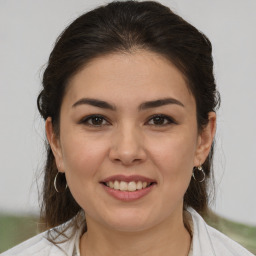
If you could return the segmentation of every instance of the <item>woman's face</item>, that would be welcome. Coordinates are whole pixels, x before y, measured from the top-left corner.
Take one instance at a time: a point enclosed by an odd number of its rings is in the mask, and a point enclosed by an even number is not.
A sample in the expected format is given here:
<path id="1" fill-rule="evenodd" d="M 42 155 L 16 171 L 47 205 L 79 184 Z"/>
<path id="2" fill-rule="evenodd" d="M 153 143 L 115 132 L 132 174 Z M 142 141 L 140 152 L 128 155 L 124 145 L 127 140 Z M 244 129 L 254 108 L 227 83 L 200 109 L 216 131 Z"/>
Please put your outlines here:
<path id="1" fill-rule="evenodd" d="M 145 51 L 141 51 L 130 54 L 114 54 L 95 59 L 74 76 L 70 82 L 62 103 L 60 119 L 60 135 L 57 139 L 52 132 L 50 118 L 46 124 L 47 135 L 53 150 L 59 170 L 65 173 L 69 188 L 75 199 L 84 210 L 86 214 L 88 225 L 93 222 L 116 230 L 131 231 L 145 230 L 166 221 L 173 220 L 182 217 L 183 197 L 191 179 L 192 169 L 204 161 L 209 151 L 214 132 L 213 126 L 204 133 L 198 134 L 195 99 L 189 90 L 181 73 L 174 65 L 159 55 Z"/>

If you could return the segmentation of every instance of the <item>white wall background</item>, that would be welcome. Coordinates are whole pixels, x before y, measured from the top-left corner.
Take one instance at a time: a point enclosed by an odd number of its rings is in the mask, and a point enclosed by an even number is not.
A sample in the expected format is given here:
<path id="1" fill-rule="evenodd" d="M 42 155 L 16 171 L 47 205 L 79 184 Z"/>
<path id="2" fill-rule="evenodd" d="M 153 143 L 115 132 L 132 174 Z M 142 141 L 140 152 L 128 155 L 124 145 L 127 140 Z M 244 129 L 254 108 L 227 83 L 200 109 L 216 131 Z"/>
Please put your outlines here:
<path id="1" fill-rule="evenodd" d="M 0 211 L 19 212 L 38 212 L 36 176 L 41 169 L 44 157 L 43 142 L 44 137 L 43 124 L 36 109 L 36 98 L 40 88 L 40 72 L 48 57 L 56 38 L 65 27 L 80 14 L 108 1 L 96 0 L 46 0 L 42 1 L 26 0 L 0 0 L 0 178 Z M 160 0 L 167 5 L 206 34 L 212 42 L 214 50 L 216 80 L 222 97 L 222 103 L 218 118 L 217 149 L 215 163 L 217 200 L 212 208 L 222 215 L 238 221 L 256 225 L 256 169 L 255 165 L 256 151 L 256 121 L 255 117 L 256 101 L 256 0 Z"/>

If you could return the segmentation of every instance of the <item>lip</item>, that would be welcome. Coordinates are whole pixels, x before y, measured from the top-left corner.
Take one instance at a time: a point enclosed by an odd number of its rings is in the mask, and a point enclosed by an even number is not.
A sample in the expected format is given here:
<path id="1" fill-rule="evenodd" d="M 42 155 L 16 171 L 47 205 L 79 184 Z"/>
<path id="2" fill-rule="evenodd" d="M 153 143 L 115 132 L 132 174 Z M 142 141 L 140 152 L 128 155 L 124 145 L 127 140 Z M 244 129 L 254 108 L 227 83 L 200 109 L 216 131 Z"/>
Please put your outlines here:
<path id="1" fill-rule="evenodd" d="M 126 175 L 114 175 L 112 176 L 111 176 L 101 181 L 100 183 L 105 183 L 111 181 L 116 181 L 114 180 L 121 181 L 129 182 L 133 181 L 137 182 L 139 181 L 151 183 L 156 183 L 156 180 L 151 179 L 144 176 L 136 175 L 124 176 Z"/>
<path id="2" fill-rule="evenodd" d="M 101 181 L 100 182 L 100 183 L 106 192 L 110 195 L 116 199 L 123 201 L 132 201 L 137 200 L 145 196 L 150 193 L 157 183 L 156 180 L 144 176 L 138 175 L 128 175 L 130 176 L 122 175 L 114 175 L 106 178 Z M 143 182 L 152 183 L 151 185 L 145 188 L 139 190 L 133 191 L 126 191 L 116 190 L 111 188 L 105 185 L 107 184 L 104 184 L 111 181 L 113 182 L 116 181 L 124 181 L 128 183 L 132 181 L 136 182 L 140 181 Z"/>
<path id="3" fill-rule="evenodd" d="M 101 184 L 106 192 L 110 195 L 116 199 L 120 200 L 121 201 L 132 201 L 137 200 L 145 196 L 150 193 L 155 186 L 156 185 L 155 183 L 151 185 L 150 186 L 143 189 L 130 192 L 131 191 L 126 191 L 116 190 L 106 186 L 102 183 Z"/>

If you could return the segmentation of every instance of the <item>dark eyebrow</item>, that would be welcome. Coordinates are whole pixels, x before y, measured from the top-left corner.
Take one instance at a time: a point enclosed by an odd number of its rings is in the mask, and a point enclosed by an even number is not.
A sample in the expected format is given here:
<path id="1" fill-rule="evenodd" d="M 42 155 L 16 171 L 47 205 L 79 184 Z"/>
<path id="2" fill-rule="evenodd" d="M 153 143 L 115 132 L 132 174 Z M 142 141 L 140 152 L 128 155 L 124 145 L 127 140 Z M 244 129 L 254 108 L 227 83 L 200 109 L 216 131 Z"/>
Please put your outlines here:
<path id="1" fill-rule="evenodd" d="M 165 99 L 160 99 L 152 101 L 148 101 L 141 104 L 138 108 L 138 110 L 145 110 L 150 108 L 154 108 L 170 104 L 175 104 L 184 107 L 184 105 L 179 101 L 173 98 L 163 98 Z M 74 107 L 85 104 L 95 106 L 100 108 L 107 109 L 115 111 L 116 109 L 116 107 L 104 101 L 96 99 L 86 98 L 82 98 L 72 105 L 72 107 Z"/>
<path id="2" fill-rule="evenodd" d="M 86 98 L 82 98 L 72 105 L 72 107 L 74 107 L 85 104 L 95 106 L 100 108 L 114 110 L 112 111 L 116 110 L 116 107 L 104 101 L 96 99 Z"/>
<path id="3" fill-rule="evenodd" d="M 183 107 L 185 106 L 179 101 L 173 98 L 163 98 L 165 99 L 160 99 L 152 101 L 145 102 L 143 103 L 139 106 L 139 110 L 144 110 L 146 109 L 158 107 L 170 104 L 176 104 Z"/>

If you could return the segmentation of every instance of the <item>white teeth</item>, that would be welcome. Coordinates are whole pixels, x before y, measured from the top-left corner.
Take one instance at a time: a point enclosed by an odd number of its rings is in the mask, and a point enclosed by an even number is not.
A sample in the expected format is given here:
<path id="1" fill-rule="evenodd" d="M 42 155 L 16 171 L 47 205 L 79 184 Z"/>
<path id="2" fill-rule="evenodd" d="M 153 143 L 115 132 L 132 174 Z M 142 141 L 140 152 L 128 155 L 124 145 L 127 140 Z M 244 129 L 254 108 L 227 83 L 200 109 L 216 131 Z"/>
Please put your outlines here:
<path id="1" fill-rule="evenodd" d="M 114 183 L 111 181 L 106 184 L 111 188 L 114 188 Z"/>
<path id="2" fill-rule="evenodd" d="M 147 184 L 147 182 L 143 182 L 142 185 L 143 188 L 146 188 Z"/>
<path id="3" fill-rule="evenodd" d="M 138 190 L 142 189 L 142 182 L 140 180 L 138 183 L 137 181 L 136 188 Z"/>
<path id="4" fill-rule="evenodd" d="M 120 186 L 119 187 L 119 182 L 118 181 L 114 181 L 114 189 L 119 190 Z"/>
<path id="5" fill-rule="evenodd" d="M 119 181 L 115 180 L 116 181 L 110 181 L 106 183 L 107 186 L 113 189 L 117 190 L 126 191 L 130 191 L 130 192 L 143 189 L 147 187 L 150 183 L 146 182 L 138 181 L 139 182 L 132 181 L 128 183 L 128 182 L 123 181 Z"/>
<path id="6" fill-rule="evenodd" d="M 126 191 L 128 186 L 127 182 L 121 181 L 119 187 L 120 190 L 122 191 Z"/>
<path id="7" fill-rule="evenodd" d="M 129 182 L 128 187 L 128 191 L 135 191 L 136 189 L 136 184 L 133 180 L 132 182 Z"/>

